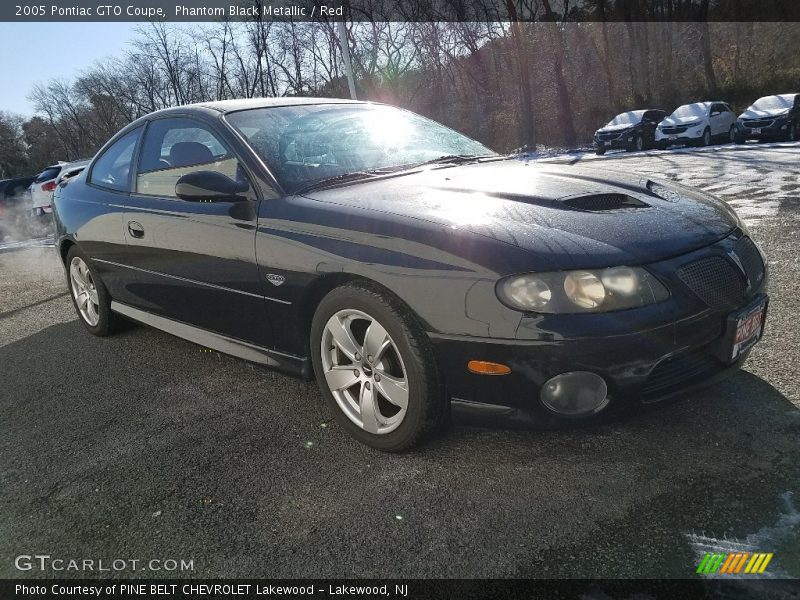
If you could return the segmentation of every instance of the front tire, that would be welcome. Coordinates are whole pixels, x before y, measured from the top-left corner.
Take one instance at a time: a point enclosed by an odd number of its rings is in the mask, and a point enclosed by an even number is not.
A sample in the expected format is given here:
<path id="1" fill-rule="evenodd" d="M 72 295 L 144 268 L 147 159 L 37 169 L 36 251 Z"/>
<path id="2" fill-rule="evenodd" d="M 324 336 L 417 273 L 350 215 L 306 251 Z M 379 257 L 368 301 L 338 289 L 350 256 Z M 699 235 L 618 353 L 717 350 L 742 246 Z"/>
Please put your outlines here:
<path id="1" fill-rule="evenodd" d="M 797 142 L 800 138 L 800 122 L 796 122 L 791 124 L 788 130 L 787 135 L 787 141 L 792 142 Z"/>
<path id="2" fill-rule="evenodd" d="M 120 317 L 112 312 L 110 308 L 111 299 L 102 281 L 83 253 L 79 250 L 77 246 L 73 246 L 68 252 L 66 262 L 66 269 L 67 283 L 73 303 L 80 321 L 88 331 L 94 335 L 103 337 L 113 333 L 120 327 Z"/>
<path id="3" fill-rule="evenodd" d="M 323 298 L 313 316 L 310 339 L 312 362 L 321 392 L 342 427 L 360 442 L 382 451 L 399 452 L 412 448 L 439 429 L 446 415 L 446 402 L 439 389 L 439 381 L 430 341 L 416 319 L 399 299 L 376 285 L 366 282 L 358 282 L 336 288 Z"/>
<path id="4" fill-rule="evenodd" d="M 704 131 L 703 136 L 701 140 L 701 146 L 706 147 L 710 146 L 712 142 L 712 138 L 711 131 L 708 127 Z"/>
<path id="5" fill-rule="evenodd" d="M 606 151 L 604 147 L 600 146 L 596 146 L 595 149 L 595 154 L 599 156 L 600 156 L 604 155 Z"/>

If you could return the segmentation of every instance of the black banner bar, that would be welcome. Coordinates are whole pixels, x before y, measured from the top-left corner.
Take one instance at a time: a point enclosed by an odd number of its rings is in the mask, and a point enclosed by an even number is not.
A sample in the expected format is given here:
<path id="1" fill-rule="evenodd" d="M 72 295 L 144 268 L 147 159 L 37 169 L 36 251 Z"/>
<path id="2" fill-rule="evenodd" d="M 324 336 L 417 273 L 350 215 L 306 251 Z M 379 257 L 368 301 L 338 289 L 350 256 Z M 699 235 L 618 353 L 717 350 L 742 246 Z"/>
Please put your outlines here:
<path id="1" fill-rule="evenodd" d="M 735 600 L 767 598 L 779 600 L 800 598 L 800 580 L 750 579 L 731 578 L 712 579 L 656 580 L 651 579 L 633 580 L 538 580 L 534 579 L 514 580 L 275 580 L 210 580 L 82 579 L 0 580 L 0 597 L 4 600 L 28 598 L 50 599 L 89 598 L 124 600 L 156 598 L 182 600 L 296 598 L 342 599 L 347 598 L 387 598 L 393 600 L 416 600 L 446 598 L 464 600 L 476 598 L 519 599 L 543 598 L 557 599 L 614 600 L 624 598 L 645 598 L 650 599 L 701 598 Z"/>
<path id="2" fill-rule="evenodd" d="M 562 22 L 617 21 L 696 22 L 800 22 L 800 1 L 789 0 L 619 0 L 615 2 L 595 0 L 252 0 L 124 0 L 116 3 L 112 0 L 4 0 L 0 5 L 0 22 L 141 22 L 154 20 L 175 22 L 230 21 L 319 21 L 342 20 L 350 21 L 459 22 L 557 21 Z"/>

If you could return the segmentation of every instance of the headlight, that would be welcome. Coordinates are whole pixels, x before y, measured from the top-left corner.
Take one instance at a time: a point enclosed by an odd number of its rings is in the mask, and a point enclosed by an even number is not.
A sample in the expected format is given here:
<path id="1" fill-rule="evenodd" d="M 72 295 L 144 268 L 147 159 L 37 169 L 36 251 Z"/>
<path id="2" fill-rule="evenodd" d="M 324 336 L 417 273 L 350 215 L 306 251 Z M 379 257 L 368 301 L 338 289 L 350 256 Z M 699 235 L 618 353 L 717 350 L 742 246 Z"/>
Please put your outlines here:
<path id="1" fill-rule="evenodd" d="M 696 127 L 702 124 L 702 122 L 700 121 L 693 121 L 695 122 L 686 123 L 685 125 L 690 128 Z"/>
<path id="2" fill-rule="evenodd" d="M 501 302 L 513 309 L 528 312 L 559 314 L 615 311 L 644 306 L 666 300 L 669 296 L 668 290 L 642 267 L 614 267 L 600 270 L 587 270 L 525 274 L 508 277 L 499 281 L 496 287 L 496 292 Z"/>

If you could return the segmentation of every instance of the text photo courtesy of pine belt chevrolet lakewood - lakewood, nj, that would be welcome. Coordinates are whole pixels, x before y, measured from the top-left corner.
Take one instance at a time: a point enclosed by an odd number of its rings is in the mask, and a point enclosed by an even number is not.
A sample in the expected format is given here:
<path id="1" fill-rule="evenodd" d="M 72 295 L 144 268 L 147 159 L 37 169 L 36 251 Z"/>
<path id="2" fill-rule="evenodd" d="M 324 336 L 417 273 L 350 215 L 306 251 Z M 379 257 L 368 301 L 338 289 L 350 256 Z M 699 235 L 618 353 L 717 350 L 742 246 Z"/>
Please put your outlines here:
<path id="1" fill-rule="evenodd" d="M 0 7 L 5 86 L 0 86 L 0 442 L 1 447 L 0 597 L 201 598 L 257 597 L 528 598 L 793 598 L 800 594 L 799 332 L 797 303 L 800 169 L 800 6 L 791 2 L 534 0 L 271 2 L 137 0 L 120 6 L 79 1 Z"/>

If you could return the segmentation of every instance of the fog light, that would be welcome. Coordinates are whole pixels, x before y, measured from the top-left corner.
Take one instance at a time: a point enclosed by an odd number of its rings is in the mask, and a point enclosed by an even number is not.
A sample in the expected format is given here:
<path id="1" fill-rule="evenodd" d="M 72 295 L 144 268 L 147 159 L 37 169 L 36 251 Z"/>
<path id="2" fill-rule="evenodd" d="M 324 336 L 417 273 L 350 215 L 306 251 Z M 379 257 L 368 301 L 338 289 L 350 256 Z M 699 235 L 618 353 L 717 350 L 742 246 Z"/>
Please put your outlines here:
<path id="1" fill-rule="evenodd" d="M 589 372 L 578 371 L 560 374 L 548 380 L 541 389 L 540 397 L 543 404 L 551 410 L 562 415 L 575 416 L 587 415 L 600 411 L 608 402 L 607 385 L 601 376 Z"/>

